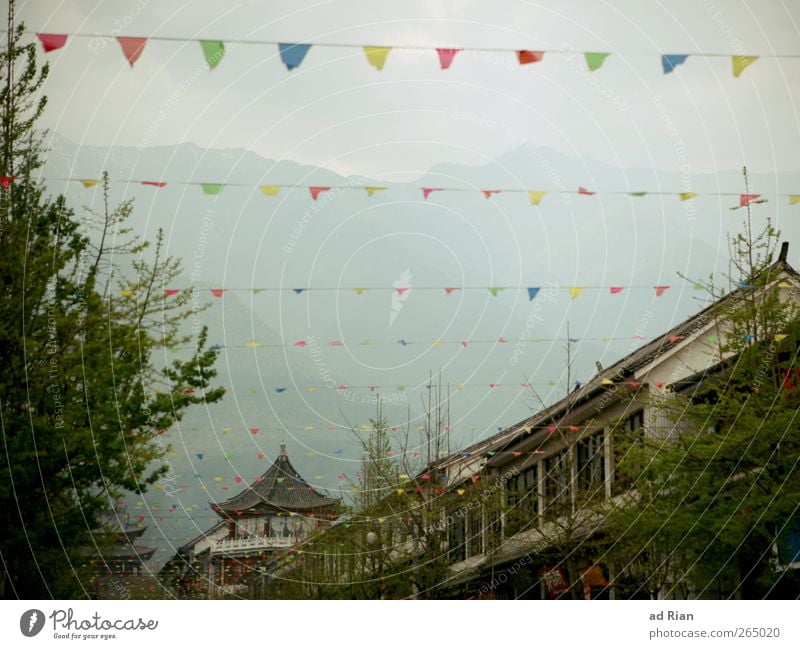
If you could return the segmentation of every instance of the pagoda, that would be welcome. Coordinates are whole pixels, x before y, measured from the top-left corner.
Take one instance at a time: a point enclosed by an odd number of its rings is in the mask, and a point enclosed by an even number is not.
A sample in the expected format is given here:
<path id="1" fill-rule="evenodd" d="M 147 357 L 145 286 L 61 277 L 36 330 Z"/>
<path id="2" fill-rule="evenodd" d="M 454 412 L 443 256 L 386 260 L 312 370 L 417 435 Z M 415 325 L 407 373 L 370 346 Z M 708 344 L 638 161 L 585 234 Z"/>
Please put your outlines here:
<path id="1" fill-rule="evenodd" d="M 200 554 L 205 554 L 203 577 L 211 597 L 259 592 L 263 595 L 279 557 L 291 551 L 313 532 L 331 524 L 338 516 L 339 500 L 320 493 L 306 482 L 290 462 L 285 444 L 281 444 L 279 455 L 266 472 L 238 494 L 223 502 L 209 504 L 222 520 L 209 531 L 216 530 L 216 534 L 198 537 L 203 549 L 181 548 L 186 559 L 196 566 Z"/>

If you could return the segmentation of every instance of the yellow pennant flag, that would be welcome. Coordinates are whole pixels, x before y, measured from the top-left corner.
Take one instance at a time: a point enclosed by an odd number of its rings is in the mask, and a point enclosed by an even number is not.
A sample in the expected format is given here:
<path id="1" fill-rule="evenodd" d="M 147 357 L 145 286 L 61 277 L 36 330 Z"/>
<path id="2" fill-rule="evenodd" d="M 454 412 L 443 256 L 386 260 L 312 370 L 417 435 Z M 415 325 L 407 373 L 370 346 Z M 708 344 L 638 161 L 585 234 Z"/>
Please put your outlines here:
<path id="1" fill-rule="evenodd" d="M 401 488 L 397 488 L 396 491 L 397 494 L 399 495 L 403 495 L 405 490 Z"/>
<path id="2" fill-rule="evenodd" d="M 459 496 L 463 496 L 464 495 L 466 490 L 462 488 L 461 489 L 457 489 L 457 492 Z"/>
<path id="3" fill-rule="evenodd" d="M 263 185 L 259 187 L 263 194 L 267 196 L 274 196 L 278 195 L 280 187 L 275 185 Z"/>
<path id="4" fill-rule="evenodd" d="M 775 342 L 780 342 L 789 336 L 786 334 L 776 334 L 774 337 Z"/>
<path id="5" fill-rule="evenodd" d="M 246 347 L 254 348 L 258 348 L 262 346 L 262 343 L 254 340 L 246 343 Z"/>
<path id="6" fill-rule="evenodd" d="M 456 390 L 461 390 L 464 386 L 464 384 L 460 383 L 456 384 Z"/>
<path id="7" fill-rule="evenodd" d="M 777 287 L 780 288 L 791 288 L 792 286 L 788 282 L 784 281 L 778 283 Z"/>
<path id="8" fill-rule="evenodd" d="M 789 198 L 789 205 L 794 205 L 800 203 L 800 194 L 796 194 L 794 195 L 790 195 Z"/>
<path id="9" fill-rule="evenodd" d="M 691 200 L 697 196 L 697 193 L 691 192 L 686 192 L 684 193 L 680 193 L 679 196 L 680 200 L 683 201 Z"/>
<path id="10" fill-rule="evenodd" d="M 386 187 L 369 186 L 365 187 L 365 188 L 367 192 L 367 196 L 370 197 L 375 193 L 379 191 L 383 191 L 387 189 Z"/>
<path id="11" fill-rule="evenodd" d="M 307 391 L 312 392 L 317 391 L 320 389 L 316 386 L 309 386 L 307 389 Z"/>
<path id="12" fill-rule="evenodd" d="M 435 348 L 441 347 L 442 343 L 441 341 L 437 340 L 432 343 L 432 346 Z"/>
<path id="13" fill-rule="evenodd" d="M 738 78 L 746 68 L 756 61 L 760 57 L 756 56 L 732 56 L 732 68 L 734 77 Z"/>
<path id="14" fill-rule="evenodd" d="M 353 289 L 356 293 L 356 294 L 360 295 L 369 289 L 361 287 L 357 287 Z"/>
<path id="15" fill-rule="evenodd" d="M 79 181 L 81 182 L 81 183 L 85 188 L 89 188 L 97 185 L 100 181 L 101 180 L 95 179 L 83 179 Z"/>
<path id="16" fill-rule="evenodd" d="M 386 62 L 388 55 L 392 48 L 369 46 L 364 46 L 364 51 L 369 64 L 379 71 L 382 70 Z"/>
<path id="17" fill-rule="evenodd" d="M 133 295 L 133 291 L 128 289 L 124 289 L 120 291 L 120 292 L 123 297 L 130 297 Z"/>
<path id="18" fill-rule="evenodd" d="M 581 287 L 570 287 L 569 291 L 570 293 L 570 298 L 574 300 L 575 299 L 582 293 L 584 289 Z"/>
<path id="19" fill-rule="evenodd" d="M 542 191 L 529 191 L 528 193 L 530 201 L 533 205 L 538 206 L 543 198 L 547 193 Z"/>
<path id="20" fill-rule="evenodd" d="M 613 381 L 612 381 L 609 379 L 606 378 L 601 381 L 602 386 L 603 385 L 613 385 Z"/>

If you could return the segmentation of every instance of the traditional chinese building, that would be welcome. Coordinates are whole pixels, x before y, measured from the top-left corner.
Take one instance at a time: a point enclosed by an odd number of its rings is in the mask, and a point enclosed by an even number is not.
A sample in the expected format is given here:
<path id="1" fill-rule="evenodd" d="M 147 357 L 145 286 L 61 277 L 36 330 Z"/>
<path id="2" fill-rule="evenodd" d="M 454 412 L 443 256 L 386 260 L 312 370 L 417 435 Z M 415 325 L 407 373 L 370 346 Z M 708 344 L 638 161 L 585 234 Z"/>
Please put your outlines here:
<path id="1" fill-rule="evenodd" d="M 339 501 L 321 493 L 307 483 L 290 462 L 285 446 L 281 444 L 279 456 L 266 472 L 238 494 L 223 502 L 210 504 L 221 520 L 207 532 L 181 547 L 165 568 L 182 596 L 203 597 L 217 597 L 229 595 L 265 596 L 276 560 L 282 555 L 290 551 L 312 532 L 329 524 L 337 518 Z"/>

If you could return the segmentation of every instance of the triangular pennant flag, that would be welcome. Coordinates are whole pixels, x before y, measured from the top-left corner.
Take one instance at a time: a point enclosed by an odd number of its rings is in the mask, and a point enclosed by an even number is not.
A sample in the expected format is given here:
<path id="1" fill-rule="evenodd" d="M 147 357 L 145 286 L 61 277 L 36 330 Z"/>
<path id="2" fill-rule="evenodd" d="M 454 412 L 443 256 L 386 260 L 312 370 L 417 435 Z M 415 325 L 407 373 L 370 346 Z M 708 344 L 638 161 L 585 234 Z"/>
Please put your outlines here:
<path id="1" fill-rule="evenodd" d="M 609 287 L 610 293 L 611 294 L 618 294 L 622 292 L 623 288 L 624 287 L 613 286 Z"/>
<path id="2" fill-rule="evenodd" d="M 605 60 L 609 55 L 609 53 L 587 52 L 585 54 L 585 58 L 589 71 L 595 71 L 600 68 L 603 64 Z"/>
<path id="3" fill-rule="evenodd" d="M 224 289 L 211 289 L 211 292 L 214 297 L 222 297 L 224 292 Z"/>
<path id="4" fill-rule="evenodd" d="M 224 187 L 224 184 L 218 183 L 201 183 L 202 192 L 206 195 L 215 195 L 220 194 Z"/>
<path id="5" fill-rule="evenodd" d="M 459 290 L 458 288 L 452 287 L 447 287 L 444 289 L 447 295 L 448 295 L 455 291 Z"/>
<path id="6" fill-rule="evenodd" d="M 528 194 L 530 201 L 533 205 L 538 206 L 543 198 L 547 193 L 542 191 L 529 191 Z"/>
<path id="7" fill-rule="evenodd" d="M 124 290 L 120 290 L 120 294 L 124 297 L 132 297 L 134 293 L 133 290 L 127 289 L 122 289 Z"/>
<path id="8" fill-rule="evenodd" d="M 789 336 L 786 334 L 776 334 L 774 337 L 775 342 L 780 342 Z"/>
<path id="9" fill-rule="evenodd" d="M 279 48 L 280 58 L 287 68 L 290 71 L 300 66 L 302 63 L 311 46 L 310 44 L 279 44 Z"/>
<path id="10" fill-rule="evenodd" d="M 601 382 L 602 385 L 613 385 L 613 381 L 607 378 L 604 378 Z"/>
<path id="11" fill-rule="evenodd" d="M 275 388 L 275 392 L 279 394 L 280 394 L 286 391 L 288 389 L 286 388 Z"/>
<path id="12" fill-rule="evenodd" d="M 200 43 L 206 62 L 212 71 L 220 62 L 225 54 L 224 42 L 219 41 L 213 41 L 201 40 Z"/>
<path id="13" fill-rule="evenodd" d="M 42 45 L 45 53 L 47 53 L 59 49 L 65 45 L 67 41 L 67 34 L 52 34 L 38 33 L 36 34 Z"/>
<path id="14" fill-rule="evenodd" d="M 422 190 L 424 199 L 427 199 L 432 192 L 439 191 L 443 191 L 443 189 L 441 188 L 429 188 L 423 187 Z"/>
<path id="15" fill-rule="evenodd" d="M 370 197 L 375 193 L 379 191 L 383 191 L 387 189 L 386 187 L 369 186 L 365 187 L 365 188 L 367 192 L 367 196 Z"/>
<path id="16" fill-rule="evenodd" d="M 332 188 L 331 187 L 311 186 L 309 189 L 311 196 L 313 200 L 317 200 L 320 193 L 328 191 Z"/>
<path id="17" fill-rule="evenodd" d="M 529 297 L 529 301 L 532 301 L 537 295 L 540 289 L 539 287 L 528 287 L 527 289 Z"/>
<path id="18" fill-rule="evenodd" d="M 647 195 L 647 192 L 630 192 L 629 195 L 633 197 L 643 197 Z"/>
<path id="19" fill-rule="evenodd" d="M 300 347 L 302 348 L 307 347 L 307 341 L 305 340 L 298 340 L 293 343 L 294 348 L 295 347 Z"/>
<path id="20" fill-rule="evenodd" d="M 455 56 L 461 50 L 458 48 L 436 48 L 440 62 L 440 66 L 442 70 L 446 70 L 450 67 Z"/>
<path id="21" fill-rule="evenodd" d="M 671 335 L 670 337 L 669 335 L 669 340 L 670 344 L 674 344 L 683 339 L 683 336 L 677 335 Z"/>
<path id="22" fill-rule="evenodd" d="M 337 339 L 333 339 L 328 342 L 328 345 L 333 346 L 341 346 L 343 345 L 342 341 Z"/>
<path id="23" fill-rule="evenodd" d="M 151 186 L 159 188 L 165 187 L 167 183 L 162 181 L 142 181 L 141 185 Z"/>
<path id="24" fill-rule="evenodd" d="M 360 295 L 370 289 L 362 287 L 361 287 L 357 287 L 352 289 L 356 292 L 356 294 Z"/>
<path id="25" fill-rule="evenodd" d="M 516 54 L 520 65 L 523 65 L 538 62 L 542 60 L 544 55 L 544 51 L 517 50 Z"/>
<path id="26" fill-rule="evenodd" d="M 760 57 L 756 56 L 732 56 L 732 69 L 734 78 L 738 78 L 746 68 L 756 61 Z"/>
<path id="27" fill-rule="evenodd" d="M 506 289 L 503 287 L 490 287 L 488 289 L 492 296 L 497 297 L 498 293 Z"/>
<path id="28" fill-rule="evenodd" d="M 14 176 L 0 176 L 0 185 L 4 190 L 8 190 L 11 183 L 17 178 Z"/>
<path id="29" fill-rule="evenodd" d="M 277 196 L 281 187 L 274 185 L 261 185 L 259 188 L 262 193 L 266 196 Z"/>
<path id="30" fill-rule="evenodd" d="M 385 64 L 391 48 L 386 47 L 364 46 L 363 48 L 369 64 L 379 71 L 381 71 Z"/>
<path id="31" fill-rule="evenodd" d="M 251 348 L 260 348 L 263 344 L 258 341 L 253 340 L 246 343 L 245 346 Z"/>
<path id="32" fill-rule="evenodd" d="M 570 293 L 570 298 L 574 300 L 575 299 L 582 293 L 584 289 L 581 287 L 570 287 L 569 291 Z"/>
<path id="33" fill-rule="evenodd" d="M 179 289 L 164 289 L 164 295 L 167 296 L 171 296 L 176 294 L 179 293 Z"/>
<path id="34" fill-rule="evenodd" d="M 487 199 L 490 199 L 493 194 L 501 193 L 501 190 L 481 190 L 481 191 Z"/>
<path id="35" fill-rule="evenodd" d="M 698 193 L 692 192 L 683 192 L 685 193 L 680 193 L 678 194 L 681 201 L 685 201 L 690 200 L 696 197 Z"/>
<path id="36" fill-rule="evenodd" d="M 748 206 L 751 201 L 755 201 L 757 199 L 761 197 L 757 194 L 741 194 L 740 197 L 740 206 Z"/>
<path id="37" fill-rule="evenodd" d="M 83 179 L 79 181 L 81 182 L 81 183 L 85 188 L 89 188 L 97 185 L 100 181 L 101 180 L 95 179 Z"/>
<path id="38" fill-rule="evenodd" d="M 124 55 L 132 68 L 140 56 L 147 41 L 147 38 L 129 37 L 117 37 L 117 39 Z"/>
<path id="39" fill-rule="evenodd" d="M 787 282 L 783 281 L 777 284 L 778 289 L 779 288 L 789 288 L 793 287 Z"/>
<path id="40" fill-rule="evenodd" d="M 669 286 L 655 286 L 655 293 L 656 297 L 658 297 L 662 295 L 666 290 L 670 288 Z"/>
<path id="41" fill-rule="evenodd" d="M 441 347 L 442 344 L 441 341 L 437 340 L 432 343 L 432 347 L 435 348 Z"/>
<path id="42" fill-rule="evenodd" d="M 398 295 L 402 295 L 409 290 L 409 287 L 405 287 L 401 288 L 396 288 Z"/>
<path id="43" fill-rule="evenodd" d="M 578 192 L 578 194 L 583 195 L 595 195 L 596 193 L 597 192 L 590 191 L 587 189 L 583 187 L 579 187 Z"/>
<path id="44" fill-rule="evenodd" d="M 667 74 L 673 71 L 679 65 L 683 64 L 689 56 L 685 54 L 673 54 L 669 55 L 662 55 L 661 59 L 664 74 Z"/>
<path id="45" fill-rule="evenodd" d="M 793 195 L 789 195 L 789 205 L 794 205 L 800 203 L 800 194 L 797 194 Z"/>
<path id="46" fill-rule="evenodd" d="M 294 288 L 291 290 L 297 294 L 300 294 L 306 290 L 308 290 L 304 288 Z"/>

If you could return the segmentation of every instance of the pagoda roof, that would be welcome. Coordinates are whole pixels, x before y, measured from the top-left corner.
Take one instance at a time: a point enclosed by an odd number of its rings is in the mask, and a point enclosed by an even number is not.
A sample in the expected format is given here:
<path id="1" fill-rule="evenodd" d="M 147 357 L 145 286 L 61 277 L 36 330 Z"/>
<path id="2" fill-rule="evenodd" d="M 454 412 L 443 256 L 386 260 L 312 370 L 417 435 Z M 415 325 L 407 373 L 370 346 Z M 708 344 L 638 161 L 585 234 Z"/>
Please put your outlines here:
<path id="1" fill-rule="evenodd" d="M 312 511 L 333 506 L 338 500 L 319 493 L 303 479 L 290 462 L 284 444 L 281 444 L 281 450 L 276 460 L 262 476 L 238 494 L 223 502 L 211 505 L 218 514 L 242 513 L 248 511 L 276 511 L 283 512 Z"/>

